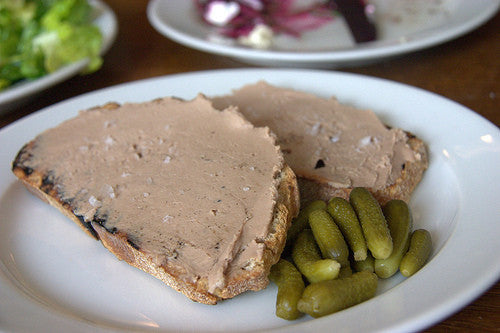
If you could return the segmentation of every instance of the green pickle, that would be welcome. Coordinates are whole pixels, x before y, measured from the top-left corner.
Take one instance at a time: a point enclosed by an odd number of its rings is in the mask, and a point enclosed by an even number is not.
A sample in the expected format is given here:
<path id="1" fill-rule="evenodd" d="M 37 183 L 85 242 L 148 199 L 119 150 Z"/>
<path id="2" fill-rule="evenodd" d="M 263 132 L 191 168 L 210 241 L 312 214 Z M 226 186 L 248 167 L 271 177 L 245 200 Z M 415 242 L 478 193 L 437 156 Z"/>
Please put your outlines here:
<path id="1" fill-rule="evenodd" d="M 352 251 L 355 261 L 361 261 L 366 259 L 367 255 L 367 248 L 365 238 L 364 238 L 360 223 L 352 206 L 348 201 L 340 197 L 334 197 L 329 201 L 327 209 L 340 229 Z"/>
<path id="2" fill-rule="evenodd" d="M 309 215 L 309 223 L 317 243 L 324 258 L 335 259 L 344 267 L 349 265 L 349 249 L 340 230 L 328 212 L 324 210 L 314 210 Z"/>
<path id="3" fill-rule="evenodd" d="M 368 190 L 361 187 L 357 187 L 352 190 L 350 194 L 350 201 L 359 219 L 366 240 L 367 246 L 375 259 L 387 259 L 391 254 L 393 250 L 393 244 L 389 229 L 381 208 L 378 202 Z"/>
<path id="4" fill-rule="evenodd" d="M 341 267 L 340 272 L 339 270 L 338 278 L 344 278 L 352 276 L 353 272 L 351 267 L 350 265 L 348 266 Z"/>
<path id="5" fill-rule="evenodd" d="M 393 253 L 386 259 L 376 259 L 374 265 L 375 273 L 381 278 L 389 278 L 397 272 L 401 261 L 408 249 L 412 224 L 412 219 L 410 210 L 407 204 L 401 200 L 390 200 L 383 208 L 383 212 L 386 218 L 392 239 L 393 243 Z"/>
<path id="6" fill-rule="evenodd" d="M 311 283 L 332 279 L 336 278 L 339 274 L 341 265 L 334 259 L 322 259 L 321 255 L 311 230 L 309 229 L 304 229 L 298 236 L 292 250 L 292 258 L 297 268 L 307 279 Z"/>
<path id="7" fill-rule="evenodd" d="M 417 272 L 426 262 L 430 256 L 432 249 L 432 242 L 430 233 L 424 229 L 418 229 L 413 232 L 410 239 L 410 243 L 408 251 L 403 257 L 400 264 L 399 268 L 401 273 L 406 277 L 410 276 Z"/>
<path id="8" fill-rule="evenodd" d="M 372 255 L 368 251 L 366 259 L 361 261 L 353 261 L 352 263 L 353 267 L 356 272 L 366 271 L 371 272 L 375 272 L 374 264 L 375 260 Z"/>
<path id="9" fill-rule="evenodd" d="M 316 318 L 330 314 L 358 304 L 371 298 L 375 295 L 378 283 L 378 277 L 373 273 L 362 271 L 364 272 L 355 273 L 350 277 L 325 281 L 311 284 L 306 287 L 301 298 L 298 303 L 298 310 Z"/>
<path id="10" fill-rule="evenodd" d="M 278 263 L 272 266 L 269 277 L 269 279 L 278 285 L 278 291 L 276 303 L 276 315 L 281 318 L 288 320 L 294 320 L 303 315 L 298 309 L 297 306 L 305 287 L 305 285 L 301 274 L 293 264 L 283 258 Z"/>
<path id="11" fill-rule="evenodd" d="M 301 231 L 308 227 L 309 227 L 308 222 L 308 217 L 311 212 L 319 209 L 326 210 L 327 205 L 324 201 L 320 200 L 315 200 L 317 201 L 313 201 L 301 210 L 296 218 L 292 220 L 292 223 L 288 231 L 287 236 L 286 247 L 291 246 L 293 242 Z"/>

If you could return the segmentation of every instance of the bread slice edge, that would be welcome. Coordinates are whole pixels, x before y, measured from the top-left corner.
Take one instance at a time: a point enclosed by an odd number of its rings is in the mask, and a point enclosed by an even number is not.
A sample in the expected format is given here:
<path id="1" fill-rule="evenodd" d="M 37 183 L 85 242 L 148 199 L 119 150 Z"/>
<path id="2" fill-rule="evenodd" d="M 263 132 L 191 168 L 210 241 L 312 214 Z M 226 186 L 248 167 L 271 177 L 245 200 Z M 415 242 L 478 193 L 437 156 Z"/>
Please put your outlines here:
<path id="1" fill-rule="evenodd" d="M 261 290 L 269 284 L 268 276 L 270 267 L 279 260 L 285 244 L 287 231 L 291 223 L 292 218 L 297 215 L 300 207 L 299 194 L 296 176 L 288 166 L 284 165 L 278 176 L 277 197 L 268 234 L 263 241 L 265 249 L 261 260 L 256 260 L 251 264 L 252 269 L 244 270 L 226 283 L 225 287 L 217 290 L 213 293 L 208 293 L 205 282 L 190 283 L 185 281 L 177 276 L 174 269 L 167 264 L 163 265 L 154 264 L 154 260 L 139 249 L 128 239 L 127 235 L 119 232 L 112 233 L 97 222 L 86 222 L 73 213 L 70 204 L 60 200 L 55 185 L 47 181 L 47 175 L 42 174 L 36 170 L 26 170 L 19 159 L 23 151 L 28 151 L 34 140 L 24 146 L 18 154 L 12 165 L 12 171 L 29 191 L 58 210 L 75 223 L 90 236 L 98 240 L 112 253 L 118 258 L 139 269 L 157 278 L 194 301 L 206 304 L 214 304 L 223 299 L 231 298 L 248 290 Z"/>

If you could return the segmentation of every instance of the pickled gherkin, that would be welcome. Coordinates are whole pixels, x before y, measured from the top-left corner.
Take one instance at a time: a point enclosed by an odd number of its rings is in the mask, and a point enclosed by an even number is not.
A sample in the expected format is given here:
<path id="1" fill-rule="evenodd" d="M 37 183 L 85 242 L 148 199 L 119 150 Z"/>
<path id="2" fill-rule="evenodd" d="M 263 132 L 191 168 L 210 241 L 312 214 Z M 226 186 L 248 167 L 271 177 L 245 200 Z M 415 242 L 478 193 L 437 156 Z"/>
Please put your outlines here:
<path id="1" fill-rule="evenodd" d="M 361 187 L 357 187 L 352 190 L 350 194 L 350 201 L 358 217 L 366 240 L 367 246 L 375 259 L 387 259 L 391 254 L 393 249 L 393 245 L 389 229 L 381 208 L 378 202 L 368 190 Z"/>
<path id="2" fill-rule="evenodd" d="M 349 265 L 347 266 L 345 266 L 341 267 L 340 272 L 339 270 L 338 278 L 343 278 L 352 276 L 353 272 L 351 266 Z"/>
<path id="3" fill-rule="evenodd" d="M 299 318 L 302 314 L 297 308 L 297 304 L 303 292 L 305 285 L 301 274 L 293 264 L 284 259 L 280 259 L 278 263 L 272 266 L 269 277 L 278 287 L 278 291 L 276 303 L 276 315 L 281 318 L 288 320 L 293 320 Z"/>
<path id="4" fill-rule="evenodd" d="M 371 272 L 375 272 L 374 264 L 375 260 L 372 255 L 368 251 L 366 259 L 362 261 L 353 261 L 352 263 L 353 267 L 356 272 L 366 271 Z"/>
<path id="5" fill-rule="evenodd" d="M 409 207 L 403 200 L 390 200 L 383 208 L 383 212 L 386 218 L 393 242 L 393 253 L 386 259 L 376 259 L 374 265 L 375 273 L 382 278 L 388 278 L 395 274 L 398 271 L 400 263 L 409 246 L 409 242 L 412 225 L 412 219 Z"/>
<path id="6" fill-rule="evenodd" d="M 323 257 L 337 260 L 341 265 L 343 267 L 349 265 L 349 249 L 340 230 L 333 220 L 329 213 L 324 210 L 315 210 L 309 214 L 309 223 L 315 238 Z"/>
<path id="7" fill-rule="evenodd" d="M 360 223 L 352 206 L 347 200 L 339 197 L 334 197 L 329 201 L 327 209 L 340 229 L 352 251 L 355 261 L 360 261 L 366 259 L 367 253 L 367 248 L 365 239 L 361 227 Z"/>
<path id="8" fill-rule="evenodd" d="M 431 235 L 427 230 L 423 229 L 418 229 L 413 232 L 410 239 L 410 243 L 409 247 L 408 252 L 404 255 L 399 267 L 401 272 L 404 276 L 408 277 L 412 275 L 418 271 L 426 262 L 430 256 L 432 250 L 432 246 Z"/>
<path id="9" fill-rule="evenodd" d="M 298 269 L 307 279 L 311 283 L 337 278 L 341 266 L 336 260 L 330 259 L 322 259 L 320 252 L 313 235 L 311 229 L 304 229 L 298 236 L 292 250 L 292 257 L 295 264 Z"/>
<path id="10" fill-rule="evenodd" d="M 292 220 L 292 223 L 288 231 L 286 243 L 287 247 L 291 245 L 301 231 L 308 227 L 309 227 L 308 221 L 308 217 L 311 212 L 319 209 L 326 210 L 327 206 L 326 202 L 321 200 L 313 201 L 300 211 L 298 216 Z"/>
<path id="11" fill-rule="evenodd" d="M 278 285 L 278 294 L 276 304 L 276 316 L 293 321 L 304 313 L 316 318 L 325 316 L 363 302 L 375 296 L 377 290 L 379 278 L 390 278 L 399 269 L 404 276 L 409 277 L 421 268 L 431 255 L 432 245 L 430 233 L 422 228 L 412 233 L 412 216 L 409 206 L 402 200 L 392 199 L 382 208 L 372 194 L 365 188 L 359 187 L 352 190 L 348 200 L 336 196 L 327 202 L 321 200 L 313 201 L 299 213 L 288 233 L 287 251 L 276 265 L 272 266 L 269 278 Z M 293 262 L 285 260 L 290 254 Z"/>
<path id="12" fill-rule="evenodd" d="M 298 303 L 298 307 L 299 311 L 306 313 L 315 318 L 327 315 L 344 309 L 360 303 L 373 297 L 376 293 L 378 282 L 378 277 L 373 273 L 365 271 L 356 273 L 349 277 L 319 282 L 308 285 L 305 289 L 301 298 Z"/>

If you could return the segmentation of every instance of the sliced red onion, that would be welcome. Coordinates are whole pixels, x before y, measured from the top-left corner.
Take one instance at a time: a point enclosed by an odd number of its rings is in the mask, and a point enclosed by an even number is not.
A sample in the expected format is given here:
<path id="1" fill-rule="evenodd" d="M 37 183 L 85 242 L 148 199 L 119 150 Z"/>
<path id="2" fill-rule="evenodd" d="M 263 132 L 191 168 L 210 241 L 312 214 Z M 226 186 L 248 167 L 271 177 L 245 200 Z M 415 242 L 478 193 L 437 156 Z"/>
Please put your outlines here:
<path id="1" fill-rule="evenodd" d="M 202 17 L 207 23 L 217 27 L 220 34 L 227 37 L 234 38 L 246 37 L 258 26 L 264 25 L 270 28 L 276 35 L 281 33 L 299 37 L 304 32 L 316 29 L 333 20 L 338 10 L 344 14 L 356 40 L 362 42 L 374 37 L 374 29 L 364 13 L 365 6 L 361 0 L 341 0 L 335 1 L 331 0 L 323 1 L 318 0 L 305 2 L 300 0 L 195 0 Z M 362 25 L 358 28 L 351 25 Z M 354 11 L 348 5 L 354 6 Z"/>

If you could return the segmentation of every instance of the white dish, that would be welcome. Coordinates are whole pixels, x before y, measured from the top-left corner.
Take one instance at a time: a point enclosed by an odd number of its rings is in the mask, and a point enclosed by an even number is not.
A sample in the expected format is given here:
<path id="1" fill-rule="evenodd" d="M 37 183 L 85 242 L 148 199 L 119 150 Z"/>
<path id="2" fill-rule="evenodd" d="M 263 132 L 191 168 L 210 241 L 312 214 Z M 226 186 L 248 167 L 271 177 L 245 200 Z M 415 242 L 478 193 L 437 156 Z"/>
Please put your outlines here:
<path id="1" fill-rule="evenodd" d="M 498 128 L 468 109 L 442 97 L 411 87 L 388 81 L 349 74 L 302 70 L 273 70 L 244 69 L 200 72 L 161 77 L 111 87 L 67 100 L 24 118 L 0 130 L 0 142 L 9 142 L 0 153 L 0 255 L 0 331 L 110 331 L 124 328 L 143 330 L 156 327 L 159 331 L 237 331 L 268 330 L 305 332 L 326 331 L 333 327 L 342 332 L 387 331 L 416 331 L 438 322 L 464 306 L 489 288 L 500 276 L 500 261 L 490 259 L 493 254 L 500 253 L 499 205 L 500 187 L 491 185 L 500 183 L 500 132 Z M 76 114 L 80 110 L 111 101 L 138 102 L 171 95 L 189 99 L 202 92 L 209 96 L 229 93 L 233 89 L 262 79 L 276 85 L 311 92 L 325 97 L 335 95 L 343 102 L 374 110 L 385 123 L 411 131 L 428 143 L 430 152 L 430 166 L 411 201 L 415 228 L 424 227 L 431 232 L 434 243 L 433 257 L 424 268 L 407 280 L 399 274 L 380 283 L 377 296 L 369 301 L 329 316 L 313 320 L 307 317 L 292 323 L 274 316 L 276 288 L 273 284 L 261 292 L 249 292 L 214 306 L 194 303 L 154 278 L 120 261 L 56 210 L 30 195 L 9 171 L 11 162 L 20 148 L 38 133 Z"/>
<path id="2" fill-rule="evenodd" d="M 362 64 L 379 60 L 436 45 L 465 34 L 485 22 L 496 13 L 500 5 L 499 0 L 479 0 L 475 1 L 461 0 L 430 1 L 424 0 L 371 0 L 377 7 L 375 21 L 379 31 L 379 40 L 372 42 L 354 45 L 342 18 L 318 30 L 305 33 L 300 40 L 283 36 L 276 38 L 274 46 L 266 50 L 252 49 L 220 38 L 215 38 L 211 29 L 199 19 L 192 0 L 151 0 L 147 11 L 150 22 L 161 34 L 184 45 L 207 52 L 231 57 L 250 64 L 269 66 L 316 68 L 329 68 Z"/>
<path id="3" fill-rule="evenodd" d="M 10 110 L 16 106 L 24 102 L 23 100 L 40 92 L 75 75 L 84 69 L 88 61 L 84 60 L 68 65 L 52 73 L 32 81 L 26 81 L 20 82 L 0 92 L 0 114 Z M 91 0 L 90 2 L 96 13 L 95 23 L 100 29 L 103 35 L 103 41 L 101 54 L 104 54 L 111 46 L 115 39 L 117 32 L 117 20 L 114 13 L 110 7 L 100 0 Z"/>

